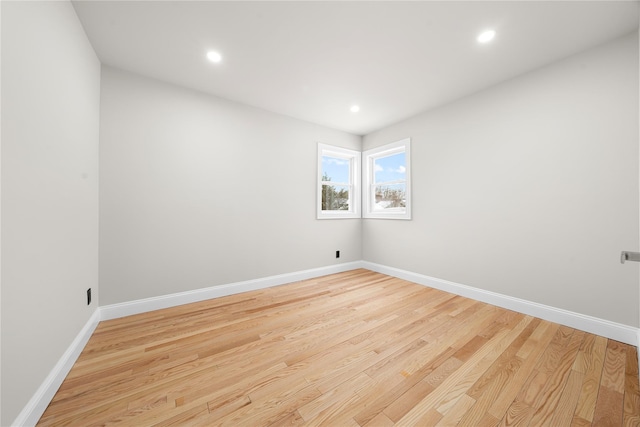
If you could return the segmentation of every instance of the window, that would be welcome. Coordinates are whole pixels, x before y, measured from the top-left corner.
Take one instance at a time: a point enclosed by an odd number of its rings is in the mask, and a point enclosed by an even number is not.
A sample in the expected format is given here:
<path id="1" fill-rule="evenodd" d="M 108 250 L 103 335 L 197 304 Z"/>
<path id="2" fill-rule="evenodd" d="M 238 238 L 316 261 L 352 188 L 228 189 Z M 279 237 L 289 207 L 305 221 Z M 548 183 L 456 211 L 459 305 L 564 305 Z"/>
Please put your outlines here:
<path id="1" fill-rule="evenodd" d="M 364 218 L 399 219 L 411 219 L 410 176 L 410 139 L 406 139 L 363 152 L 364 172 Z"/>
<path id="2" fill-rule="evenodd" d="M 318 174 L 317 219 L 340 218 L 360 218 L 360 173 L 361 156 L 359 152 L 323 144 L 318 144 Z"/>

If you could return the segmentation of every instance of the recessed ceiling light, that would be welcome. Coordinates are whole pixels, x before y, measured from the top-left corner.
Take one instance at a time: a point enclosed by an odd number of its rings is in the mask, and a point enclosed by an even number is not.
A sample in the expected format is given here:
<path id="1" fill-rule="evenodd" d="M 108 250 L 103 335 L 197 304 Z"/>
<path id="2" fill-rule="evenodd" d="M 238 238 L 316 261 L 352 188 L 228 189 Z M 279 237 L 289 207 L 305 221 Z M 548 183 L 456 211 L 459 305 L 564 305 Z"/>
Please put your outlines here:
<path id="1" fill-rule="evenodd" d="M 206 56 L 208 60 L 214 63 L 218 63 L 221 62 L 222 58 L 221 54 L 215 51 L 209 51 Z"/>
<path id="2" fill-rule="evenodd" d="M 358 105 L 354 105 L 350 107 L 350 111 L 354 113 L 356 113 L 360 111 L 360 107 Z"/>
<path id="3" fill-rule="evenodd" d="M 496 32 L 493 30 L 488 30 L 483 32 L 477 37 L 477 41 L 480 43 L 487 43 L 494 39 Z"/>

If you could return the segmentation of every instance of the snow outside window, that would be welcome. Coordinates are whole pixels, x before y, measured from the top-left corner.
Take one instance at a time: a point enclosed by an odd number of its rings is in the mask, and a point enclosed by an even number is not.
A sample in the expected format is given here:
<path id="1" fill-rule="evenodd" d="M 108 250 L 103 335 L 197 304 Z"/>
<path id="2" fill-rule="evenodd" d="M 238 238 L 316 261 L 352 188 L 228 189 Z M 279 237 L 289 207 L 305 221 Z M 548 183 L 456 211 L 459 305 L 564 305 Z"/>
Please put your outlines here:
<path id="1" fill-rule="evenodd" d="M 396 219 L 411 219 L 410 164 L 410 138 L 399 141 L 363 152 L 364 172 L 364 218 Z"/>
<path id="2" fill-rule="evenodd" d="M 318 144 L 318 166 L 317 219 L 342 218 L 360 218 L 360 176 L 361 154 L 355 151 L 324 144 Z"/>

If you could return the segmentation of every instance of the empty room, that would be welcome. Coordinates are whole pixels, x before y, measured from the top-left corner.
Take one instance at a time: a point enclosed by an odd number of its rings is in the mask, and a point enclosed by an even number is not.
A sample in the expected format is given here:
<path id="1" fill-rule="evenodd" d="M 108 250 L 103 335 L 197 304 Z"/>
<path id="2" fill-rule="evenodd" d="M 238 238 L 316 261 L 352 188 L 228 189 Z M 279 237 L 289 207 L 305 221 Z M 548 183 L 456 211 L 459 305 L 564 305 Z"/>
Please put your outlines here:
<path id="1" fill-rule="evenodd" d="M 618 426 L 640 425 L 637 347 L 640 343 L 640 296 L 639 3 L 635 1 L 0 1 L 0 426 L 196 426 Z"/>

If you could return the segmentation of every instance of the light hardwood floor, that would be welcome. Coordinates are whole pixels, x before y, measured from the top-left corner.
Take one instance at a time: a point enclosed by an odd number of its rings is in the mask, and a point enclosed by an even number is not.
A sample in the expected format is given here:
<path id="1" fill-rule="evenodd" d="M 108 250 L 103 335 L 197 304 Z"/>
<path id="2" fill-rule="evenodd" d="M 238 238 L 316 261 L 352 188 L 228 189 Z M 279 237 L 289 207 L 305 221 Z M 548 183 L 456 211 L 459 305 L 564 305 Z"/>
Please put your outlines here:
<path id="1" fill-rule="evenodd" d="M 500 425 L 543 426 L 624 426 L 640 424 L 640 401 L 636 347 L 366 270 L 353 271 L 100 323 L 95 332 L 38 425 L 125 425 L 136 426 L 169 425 L 281 426 L 290 425 L 365 426 L 496 426 Z"/>

